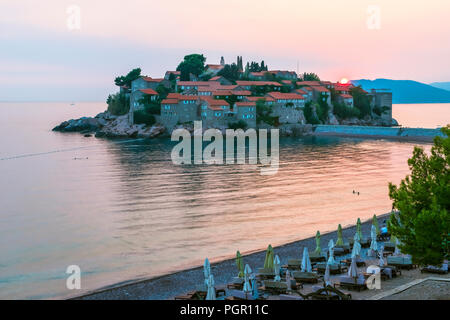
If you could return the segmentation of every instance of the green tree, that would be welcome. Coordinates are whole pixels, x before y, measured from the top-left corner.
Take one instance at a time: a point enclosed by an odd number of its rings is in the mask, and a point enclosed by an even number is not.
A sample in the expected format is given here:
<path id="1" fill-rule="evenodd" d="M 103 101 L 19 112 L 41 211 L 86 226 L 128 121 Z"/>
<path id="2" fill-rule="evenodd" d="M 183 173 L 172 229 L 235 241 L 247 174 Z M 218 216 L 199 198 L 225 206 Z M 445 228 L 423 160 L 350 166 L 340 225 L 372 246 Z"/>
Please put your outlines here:
<path id="1" fill-rule="evenodd" d="M 360 118 L 364 118 L 366 116 L 370 116 L 371 112 L 370 99 L 366 92 L 363 90 L 361 86 L 357 86 L 350 89 L 350 93 L 353 97 L 354 105 L 354 107 L 358 108 L 360 113 Z"/>
<path id="2" fill-rule="evenodd" d="M 262 122 L 275 127 L 279 126 L 279 117 L 273 116 L 272 115 L 272 108 L 266 104 L 265 100 L 262 98 L 256 102 L 256 121 L 259 125 Z"/>
<path id="3" fill-rule="evenodd" d="M 125 76 L 120 76 L 115 78 L 115 83 L 117 86 L 121 86 L 125 85 L 129 87 L 131 87 L 131 82 L 135 80 L 140 77 L 141 73 L 141 69 L 140 68 L 136 68 L 132 70 Z"/>
<path id="4" fill-rule="evenodd" d="M 304 112 L 305 119 L 307 123 L 312 124 L 319 124 L 320 122 L 316 115 L 313 109 L 319 105 L 316 103 L 315 102 L 313 106 L 313 102 L 309 101 L 305 103 Z"/>
<path id="5" fill-rule="evenodd" d="M 400 248 L 402 252 L 411 255 L 414 263 L 422 265 L 439 265 L 444 259 L 449 257 L 450 229 L 450 177 L 449 173 L 450 163 L 450 124 L 442 130 L 446 137 L 435 137 L 430 156 L 426 154 L 422 147 L 414 147 L 413 156 L 407 161 L 412 173 L 401 181 L 399 186 L 389 183 L 389 195 L 393 202 L 393 208 L 398 210 L 398 214 L 392 214 L 388 224 L 389 231 L 400 240 Z"/>
<path id="6" fill-rule="evenodd" d="M 106 101 L 108 106 L 107 111 L 113 115 L 117 115 L 118 116 L 123 115 L 129 112 L 129 100 L 125 94 L 123 93 L 115 93 L 117 94 L 112 94 L 108 96 L 107 101 Z"/>
<path id="7" fill-rule="evenodd" d="M 234 63 L 230 64 L 232 65 L 226 64 L 223 69 L 218 72 L 217 75 L 222 76 L 227 79 L 233 82 L 234 82 L 238 79 L 239 79 L 240 74 L 239 67 Z"/>
<path id="8" fill-rule="evenodd" d="M 181 72 L 179 73 L 181 73 L 180 77 L 181 81 L 189 81 L 190 79 L 190 74 L 192 74 L 196 76 L 199 76 L 204 71 L 206 58 L 201 54 L 191 54 L 185 56 L 183 61 L 179 64 L 176 70 Z"/>
<path id="9" fill-rule="evenodd" d="M 300 82 L 301 81 L 320 81 L 320 79 L 318 75 L 314 73 L 305 73 L 299 77 Z"/>

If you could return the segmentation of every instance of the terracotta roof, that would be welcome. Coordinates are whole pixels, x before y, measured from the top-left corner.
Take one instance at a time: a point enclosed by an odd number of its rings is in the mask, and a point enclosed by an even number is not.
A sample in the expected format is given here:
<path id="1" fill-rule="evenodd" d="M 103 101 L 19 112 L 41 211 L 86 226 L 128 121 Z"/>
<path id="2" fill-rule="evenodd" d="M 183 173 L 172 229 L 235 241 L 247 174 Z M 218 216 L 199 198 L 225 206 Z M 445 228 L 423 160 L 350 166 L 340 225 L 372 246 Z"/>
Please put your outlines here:
<path id="1" fill-rule="evenodd" d="M 350 90 L 350 86 L 348 85 L 336 84 L 335 86 L 335 90 L 338 91 L 348 91 Z"/>
<path id="2" fill-rule="evenodd" d="M 262 71 L 260 72 L 250 72 L 250 75 L 255 76 L 263 76 L 268 72 L 266 71 Z"/>
<path id="3" fill-rule="evenodd" d="M 177 99 L 166 99 L 162 100 L 161 104 L 178 104 L 179 100 Z"/>
<path id="4" fill-rule="evenodd" d="M 341 97 L 345 99 L 354 99 L 352 98 L 354 97 L 349 94 L 340 94 L 340 98 Z"/>
<path id="5" fill-rule="evenodd" d="M 271 92 L 266 95 L 268 95 L 273 98 L 277 100 L 304 100 L 305 98 L 303 96 L 296 93 L 287 93 L 275 92 Z"/>
<path id="6" fill-rule="evenodd" d="M 262 86 L 266 85 L 271 86 L 276 86 L 278 87 L 282 85 L 277 82 L 271 81 L 236 81 L 237 85 L 242 86 Z"/>
<path id="7" fill-rule="evenodd" d="M 256 102 L 249 101 L 251 102 L 237 102 L 236 101 L 235 106 L 239 107 L 252 106 L 256 106 Z"/>
<path id="8" fill-rule="evenodd" d="M 211 82 L 205 81 L 178 81 L 177 85 L 180 86 L 210 86 L 211 84 Z"/>
<path id="9" fill-rule="evenodd" d="M 158 95 L 158 93 L 154 90 L 150 88 L 146 89 L 140 89 L 138 90 L 146 94 L 151 95 Z"/>
<path id="10" fill-rule="evenodd" d="M 211 81 L 216 81 L 221 79 L 223 77 L 221 76 L 215 76 L 210 79 L 208 80 Z"/>
<path id="11" fill-rule="evenodd" d="M 167 96 L 167 98 L 176 98 L 178 99 L 181 95 L 182 94 L 176 93 L 169 93 Z"/>
<path id="12" fill-rule="evenodd" d="M 297 85 L 314 86 L 321 86 L 320 81 L 301 81 L 297 82 Z"/>
<path id="13" fill-rule="evenodd" d="M 141 76 L 142 79 L 147 82 L 160 82 L 166 79 L 162 78 L 153 78 L 146 76 Z"/>
<path id="14" fill-rule="evenodd" d="M 326 88 L 322 86 L 313 86 L 313 88 L 312 86 L 313 90 L 321 92 L 328 92 L 330 91 Z"/>
<path id="15" fill-rule="evenodd" d="M 233 93 L 229 90 L 217 90 L 219 91 L 214 91 L 213 94 L 215 96 L 222 96 L 233 95 Z"/>
<path id="16" fill-rule="evenodd" d="M 247 90 L 236 90 L 232 91 L 233 96 L 234 95 L 241 96 L 250 96 L 251 94 L 251 92 Z"/>
<path id="17" fill-rule="evenodd" d="M 182 100 L 198 100 L 199 96 L 193 95 L 179 95 L 181 96 L 177 99 Z"/>
<path id="18" fill-rule="evenodd" d="M 308 93 L 301 89 L 297 89 L 293 92 L 303 95 L 304 94 L 308 94 Z M 304 87 L 303 89 L 305 89 Z"/>

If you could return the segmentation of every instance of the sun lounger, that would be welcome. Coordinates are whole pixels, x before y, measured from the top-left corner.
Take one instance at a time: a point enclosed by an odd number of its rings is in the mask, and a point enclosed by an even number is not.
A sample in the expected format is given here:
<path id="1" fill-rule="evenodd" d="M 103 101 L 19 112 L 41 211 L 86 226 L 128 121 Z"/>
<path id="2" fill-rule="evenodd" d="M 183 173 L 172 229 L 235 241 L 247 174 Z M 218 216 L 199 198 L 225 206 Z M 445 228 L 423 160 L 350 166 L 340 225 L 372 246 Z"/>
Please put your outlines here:
<path id="1" fill-rule="evenodd" d="M 442 266 L 438 267 L 430 265 L 421 269 L 421 273 L 428 273 L 443 274 L 447 274 L 448 272 L 448 263 L 443 263 Z"/>
<path id="2" fill-rule="evenodd" d="M 344 255 L 348 253 L 350 253 L 350 248 L 349 244 L 346 244 L 342 245 L 336 245 L 334 248 L 334 256 L 339 256 Z"/>
<path id="3" fill-rule="evenodd" d="M 244 283 L 244 279 L 242 278 L 235 277 L 231 283 L 227 284 L 227 288 L 230 289 L 242 290 L 243 288 Z"/>
<path id="4" fill-rule="evenodd" d="M 365 261 L 361 259 L 357 259 L 356 261 L 357 267 L 361 267 L 366 265 Z M 343 263 L 348 266 L 350 266 L 352 261 L 351 258 L 346 259 L 342 260 L 341 259 L 341 263 Z"/>
<path id="5" fill-rule="evenodd" d="M 280 300 L 305 300 L 302 296 L 298 295 L 292 295 L 284 294 L 280 294 L 279 296 Z"/>
<path id="6" fill-rule="evenodd" d="M 299 259 L 289 259 L 288 262 L 287 268 L 290 270 L 300 270 L 301 266 L 301 260 Z"/>
<path id="7" fill-rule="evenodd" d="M 314 292 L 304 295 L 302 295 L 305 300 L 307 299 L 314 300 L 351 300 L 352 298 L 351 294 L 348 294 L 343 292 L 338 289 L 331 286 L 326 286 L 322 287 L 316 287 L 314 288 Z"/>
<path id="8" fill-rule="evenodd" d="M 261 268 L 259 269 L 258 270 L 257 277 L 258 277 L 263 280 L 266 279 L 273 279 L 275 276 L 274 271 L 273 269 L 269 269 Z"/>
<path id="9" fill-rule="evenodd" d="M 354 290 L 359 291 L 367 289 L 367 286 L 365 280 L 365 278 L 362 274 L 360 277 L 354 278 L 346 276 L 343 276 L 339 278 L 338 282 L 333 285 L 336 286 L 350 290 Z"/>
<path id="10" fill-rule="evenodd" d="M 180 295 L 175 297 L 175 300 L 205 300 L 206 296 L 206 292 L 202 291 L 191 291 L 184 295 Z"/>
<path id="11" fill-rule="evenodd" d="M 318 254 L 313 252 L 311 253 L 310 254 L 310 259 L 311 263 L 314 263 L 319 262 L 326 261 L 326 256 L 322 254 Z"/>
<path id="12" fill-rule="evenodd" d="M 388 266 L 393 266 L 397 267 L 401 269 L 407 269 L 409 270 L 414 268 L 415 267 L 412 262 L 411 258 L 406 256 L 388 256 L 387 258 L 387 262 Z"/>
<path id="13" fill-rule="evenodd" d="M 348 270 L 347 266 L 344 266 L 340 264 L 332 264 L 334 265 L 330 265 L 330 274 L 340 274 L 347 271 Z M 317 263 L 315 267 L 316 271 L 320 274 L 324 274 L 326 269 L 326 263 Z"/>
<path id="14" fill-rule="evenodd" d="M 317 283 L 319 278 L 319 275 L 316 273 L 310 272 L 306 272 L 296 271 L 298 272 L 293 272 L 293 276 L 296 281 L 302 283 Z"/>
<path id="15" fill-rule="evenodd" d="M 366 248 L 370 247 L 370 242 L 371 242 L 368 238 L 364 238 L 359 241 L 359 244 L 360 242 L 362 248 Z M 353 237 L 348 239 L 350 247 L 353 247 L 354 241 Z"/>
<path id="16" fill-rule="evenodd" d="M 252 293 L 245 293 L 241 290 L 228 290 L 228 298 L 227 296 L 226 300 L 254 300 Z"/>
<path id="17" fill-rule="evenodd" d="M 262 289 L 267 292 L 271 293 L 272 294 L 285 294 L 287 291 L 288 287 L 286 283 L 287 282 L 283 282 L 266 280 L 266 281 L 263 282 L 264 285 Z"/>

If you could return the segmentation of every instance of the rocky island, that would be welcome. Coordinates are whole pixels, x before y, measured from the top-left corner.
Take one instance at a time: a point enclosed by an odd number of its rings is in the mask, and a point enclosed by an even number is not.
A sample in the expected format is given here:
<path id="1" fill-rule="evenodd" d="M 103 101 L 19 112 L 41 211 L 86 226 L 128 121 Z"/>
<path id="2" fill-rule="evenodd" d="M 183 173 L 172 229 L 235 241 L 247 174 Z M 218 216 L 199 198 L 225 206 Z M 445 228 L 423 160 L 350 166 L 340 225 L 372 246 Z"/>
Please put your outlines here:
<path id="1" fill-rule="evenodd" d="M 152 138 L 164 135 L 169 136 L 174 129 L 183 128 L 193 131 L 193 121 L 202 121 L 204 130 L 214 128 L 224 131 L 228 128 L 234 129 L 261 128 L 279 128 L 281 135 L 311 135 L 317 125 L 345 125 L 390 127 L 398 125 L 392 117 L 392 93 L 388 90 L 372 90 L 368 92 L 344 79 L 337 83 L 321 80 L 315 73 L 304 73 L 300 75 L 293 71 L 269 70 L 264 61 L 260 63 L 252 61 L 243 66 L 242 57 L 237 56 L 237 63 L 225 64 L 223 57 L 219 64 L 205 64 L 206 58 L 199 54 L 186 55 L 175 71 L 167 71 L 162 79 L 141 75 L 141 68 L 134 69 L 124 76 L 116 77 L 115 82 L 120 91 L 107 98 L 108 109 L 92 118 L 86 117 L 65 121 L 53 129 L 54 131 L 77 132 L 98 137 L 111 137 Z"/>

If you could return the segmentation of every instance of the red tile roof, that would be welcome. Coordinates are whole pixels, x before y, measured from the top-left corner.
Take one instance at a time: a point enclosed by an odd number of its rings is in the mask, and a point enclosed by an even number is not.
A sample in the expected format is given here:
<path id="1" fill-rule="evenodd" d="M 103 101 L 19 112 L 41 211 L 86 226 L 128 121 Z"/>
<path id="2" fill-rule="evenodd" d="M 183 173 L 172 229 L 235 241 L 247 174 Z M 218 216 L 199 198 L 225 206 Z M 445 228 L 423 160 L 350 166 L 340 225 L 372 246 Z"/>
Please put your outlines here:
<path id="1" fill-rule="evenodd" d="M 178 104 L 179 100 L 177 99 L 166 99 L 162 100 L 161 104 Z"/>
<path id="2" fill-rule="evenodd" d="M 225 66 L 219 64 L 219 65 L 212 64 L 208 64 L 204 67 L 207 69 L 209 68 L 210 69 L 214 69 L 219 70 L 217 69 L 221 69 Z"/>
<path id="3" fill-rule="evenodd" d="M 230 96 L 234 94 L 229 90 L 217 90 L 219 91 L 214 91 L 212 95 L 217 96 Z"/>
<path id="4" fill-rule="evenodd" d="M 142 79 L 147 82 L 160 82 L 166 79 L 162 78 L 153 78 L 146 76 L 141 76 Z"/>
<path id="5" fill-rule="evenodd" d="M 323 92 L 328 92 L 330 91 L 326 88 L 322 86 L 313 86 L 312 89 L 316 91 Z"/>
<path id="6" fill-rule="evenodd" d="M 146 89 L 140 89 L 139 91 L 143 92 L 144 94 L 153 95 L 158 95 L 158 93 L 154 90 L 150 88 Z"/>
<path id="7" fill-rule="evenodd" d="M 278 87 L 282 85 L 277 82 L 271 81 L 236 81 L 237 85 L 242 86 L 262 86 L 266 85 L 271 86 L 276 86 Z"/>
<path id="8" fill-rule="evenodd" d="M 349 94 L 340 94 L 340 98 L 341 97 L 345 99 L 354 99 L 352 98 L 354 97 Z"/>
<path id="9" fill-rule="evenodd" d="M 236 101 L 235 106 L 239 107 L 252 106 L 256 106 L 256 102 L 249 101 L 251 102 L 237 102 Z"/>
<path id="10" fill-rule="evenodd" d="M 308 94 L 308 93 L 301 89 L 297 89 L 293 92 L 303 95 L 304 94 Z"/>
<path id="11" fill-rule="evenodd" d="M 266 95 L 268 95 L 273 98 L 277 100 L 304 100 L 305 98 L 303 96 L 296 93 L 287 93 L 275 92 L 271 92 Z"/>
<path id="12" fill-rule="evenodd" d="M 233 96 L 234 95 L 241 96 L 250 96 L 251 94 L 251 92 L 247 90 L 236 90 L 232 91 Z"/>
<path id="13" fill-rule="evenodd" d="M 302 85 L 309 86 L 321 86 L 320 81 L 301 81 L 297 82 L 297 85 L 304 86 Z"/>

